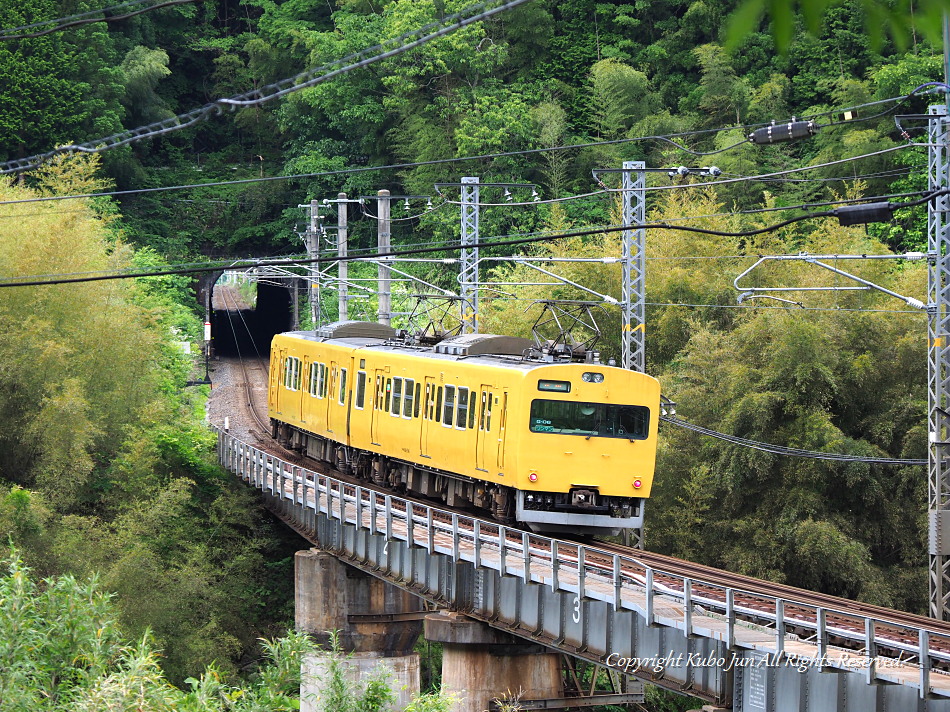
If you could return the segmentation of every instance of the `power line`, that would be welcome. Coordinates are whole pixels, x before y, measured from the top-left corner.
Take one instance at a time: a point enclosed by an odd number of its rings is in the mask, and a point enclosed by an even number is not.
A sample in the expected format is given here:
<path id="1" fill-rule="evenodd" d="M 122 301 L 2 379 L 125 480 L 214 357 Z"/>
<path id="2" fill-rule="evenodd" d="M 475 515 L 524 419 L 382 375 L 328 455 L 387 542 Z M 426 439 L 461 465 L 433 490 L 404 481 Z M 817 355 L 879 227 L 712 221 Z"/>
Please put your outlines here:
<path id="1" fill-rule="evenodd" d="M 127 19 L 140 14 L 165 7 L 189 3 L 199 2 L 202 0 L 166 0 L 157 4 L 118 16 L 108 16 L 104 13 L 139 5 L 145 2 L 153 2 L 153 0 L 132 0 L 119 5 L 95 10 L 62 18 L 53 19 L 0 31 L 0 40 L 18 40 L 39 37 L 69 28 L 97 22 L 113 22 Z M 22 30 L 28 30 L 51 24 L 55 26 L 37 32 L 21 34 L 11 34 Z"/>
<path id="2" fill-rule="evenodd" d="M 0 201 L 0 206 L 17 204 L 103 197 L 117 197 L 180 190 L 187 190 L 278 181 L 328 177 L 370 172 L 411 168 L 519 155 L 552 149 L 531 149 L 533 150 L 488 154 L 458 158 L 375 166 L 370 166 L 297 174 L 168 186 L 55 196 L 48 196 Z M 905 144 L 879 151 L 820 164 L 770 173 L 701 183 L 648 187 L 644 190 L 653 191 L 689 188 L 698 188 L 756 180 L 762 180 L 783 175 L 802 172 L 860 160 L 912 147 L 917 144 Z M 516 203 L 481 204 L 487 206 L 539 205 L 610 194 L 621 190 L 605 189 L 563 198 Z M 456 205 L 460 201 L 449 201 Z"/>
<path id="3" fill-rule="evenodd" d="M 411 248 L 378 253 L 370 257 L 357 255 L 337 256 L 325 256 L 296 260 L 241 260 L 180 269 L 167 269 L 59 279 L 41 279 L 39 275 L 0 280 L 0 288 L 7 287 L 39 286 L 153 276 L 202 273 L 226 269 L 234 269 L 269 266 L 292 266 L 308 264 L 322 265 L 343 262 L 406 256 L 478 248 L 516 246 L 567 238 L 640 229 L 663 229 L 726 237 L 749 237 L 774 231 L 800 221 L 834 216 L 834 211 L 824 211 L 795 217 L 771 225 L 744 231 L 728 231 L 660 222 L 596 228 L 505 240 L 492 240 L 466 245 L 455 243 L 440 246 Z M 928 200 L 938 195 L 946 194 L 949 190 L 930 193 L 919 202 Z"/>
<path id="4" fill-rule="evenodd" d="M 711 437 L 760 451 L 787 456 L 850 463 L 865 463 L 870 464 L 915 466 L 928 464 L 926 459 L 912 459 L 877 457 L 866 457 L 791 448 L 747 439 L 725 434 L 717 431 L 690 423 L 681 419 L 668 416 L 660 416 L 661 421 Z"/>
<path id="5" fill-rule="evenodd" d="M 497 7 L 490 6 L 501 0 L 487 0 L 395 38 L 294 76 L 236 96 L 218 99 L 192 111 L 155 123 L 84 143 L 59 147 L 46 153 L 0 163 L 0 174 L 12 173 L 36 167 L 49 158 L 60 153 L 71 151 L 97 153 L 148 138 L 169 134 L 197 124 L 226 109 L 233 110 L 239 107 L 257 106 L 305 88 L 311 87 L 335 77 L 395 56 L 474 23 L 527 2 L 529 0 L 507 0 Z"/>

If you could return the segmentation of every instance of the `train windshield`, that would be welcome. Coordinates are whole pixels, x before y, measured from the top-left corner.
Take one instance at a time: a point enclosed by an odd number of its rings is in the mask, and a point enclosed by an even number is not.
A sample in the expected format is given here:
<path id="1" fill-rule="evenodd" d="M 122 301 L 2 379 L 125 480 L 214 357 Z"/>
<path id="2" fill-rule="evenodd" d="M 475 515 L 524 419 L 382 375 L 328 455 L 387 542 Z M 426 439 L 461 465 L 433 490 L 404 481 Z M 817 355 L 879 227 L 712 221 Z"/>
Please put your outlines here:
<path id="1" fill-rule="evenodd" d="M 580 402 L 572 402 L 537 399 L 532 401 L 530 416 L 530 432 L 578 435 L 588 437 L 604 437 L 634 439 L 647 439 L 649 430 L 649 409 L 643 406 Z"/>

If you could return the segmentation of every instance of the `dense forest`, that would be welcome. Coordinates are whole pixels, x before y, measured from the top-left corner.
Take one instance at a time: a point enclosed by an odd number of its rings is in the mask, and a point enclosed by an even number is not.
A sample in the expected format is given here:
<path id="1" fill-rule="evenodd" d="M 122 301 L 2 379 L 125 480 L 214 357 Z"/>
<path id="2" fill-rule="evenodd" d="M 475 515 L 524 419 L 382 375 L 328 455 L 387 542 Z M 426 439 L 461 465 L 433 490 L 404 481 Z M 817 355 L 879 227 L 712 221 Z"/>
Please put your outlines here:
<path id="1" fill-rule="evenodd" d="M 459 178 L 530 185 L 509 208 L 501 191 L 483 190 L 480 230 L 482 240 L 587 229 L 593 235 L 484 251 L 489 255 L 620 256 L 618 233 L 596 229 L 620 223 L 617 196 L 595 184 L 591 171 L 635 159 L 661 171 L 648 173 L 648 220 L 741 234 L 807 213 L 810 205 L 882 195 L 918 195 L 926 186 L 925 121 L 912 117 L 945 97 L 914 89 L 943 78 L 943 57 L 911 20 L 903 34 L 868 32 L 870 2 L 847 0 L 824 8 L 819 26 L 792 17 L 787 39 L 764 19 L 738 38 L 726 35 L 735 0 L 533 1 L 410 50 L 276 99 L 209 115 L 206 120 L 91 155 L 60 154 L 36 170 L 12 175 L 0 190 L 0 272 L 3 276 L 100 271 L 215 258 L 301 254 L 309 200 L 374 195 L 382 188 L 413 199 L 393 205 L 395 247 L 446 245 L 459 237 Z M 179 684 L 215 659 L 221 675 L 233 676 L 253 661 L 257 636 L 279 634 L 291 619 L 289 557 L 294 545 L 214 463 L 202 418 L 203 391 L 184 387 L 191 365 L 178 344 L 200 339 L 198 313 L 187 277 L 0 290 L 0 413 L 0 527 L 39 576 L 98 574 L 114 599 L 121 628 L 134 638 L 150 629 L 169 680 Z M 926 457 L 926 318 L 880 292 L 816 292 L 793 298 L 801 305 L 762 300 L 737 304 L 732 280 L 763 254 L 884 254 L 926 249 L 926 208 L 917 205 L 865 229 L 815 217 L 750 236 L 721 237 L 658 228 L 647 232 L 647 365 L 687 421 L 752 440 L 855 456 Z M 29 25 L 102 7 L 92 0 L 0 0 L 0 164 L 119 134 L 279 81 L 399 37 L 471 4 L 456 0 L 209 0 L 175 4 L 114 21 L 86 23 L 34 37 Z M 781 457 L 664 425 L 655 494 L 647 510 L 648 547 L 741 572 L 913 611 L 926 611 L 926 469 Z M 482 301 L 482 330 L 528 335 L 537 298 L 586 299 L 575 287 L 510 286 Z M 921 262 L 881 261 L 848 264 L 848 270 L 902 295 L 925 298 L 926 270 Z M 759 146 L 744 139 L 755 127 L 795 117 L 813 119 L 822 128 L 799 142 Z M 824 286 L 834 279 L 801 263 L 783 263 L 757 272 L 757 285 Z M 603 294 L 621 296 L 618 266 L 572 262 L 561 273 Z M 373 250 L 377 226 L 369 205 L 351 215 L 350 251 Z M 482 272 L 485 282 L 538 282 L 521 266 L 500 262 Z M 606 309 L 600 350 L 609 357 L 619 350 L 619 313 Z M 455 276 L 441 265 L 416 265 L 417 277 L 456 290 Z M 722 180 L 674 174 L 680 166 L 720 169 Z M 13 202 L 90 192 L 108 195 L 53 202 Z"/>

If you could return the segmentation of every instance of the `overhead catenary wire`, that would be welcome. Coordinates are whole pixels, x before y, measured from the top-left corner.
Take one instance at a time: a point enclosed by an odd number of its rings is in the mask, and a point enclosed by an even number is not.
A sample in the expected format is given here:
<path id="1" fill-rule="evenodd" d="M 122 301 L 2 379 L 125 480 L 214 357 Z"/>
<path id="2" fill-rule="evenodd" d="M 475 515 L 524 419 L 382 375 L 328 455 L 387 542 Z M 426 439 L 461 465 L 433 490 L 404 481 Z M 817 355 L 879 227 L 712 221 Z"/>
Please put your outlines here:
<path id="1" fill-rule="evenodd" d="M 252 259 L 231 261 L 192 267 L 155 270 L 139 272 L 116 273 L 64 278 L 44 279 L 39 275 L 0 279 L 0 288 L 38 286 L 154 276 L 205 273 L 219 270 L 269 266 L 292 266 L 308 264 L 320 265 L 451 251 L 459 251 L 464 249 L 515 246 L 556 240 L 565 238 L 641 229 L 663 229 L 726 237 L 749 237 L 775 231 L 794 223 L 812 219 L 835 216 L 834 211 L 824 211 L 798 216 L 770 225 L 743 231 L 731 231 L 674 224 L 667 222 L 641 223 L 570 231 L 502 240 L 489 240 L 471 244 L 451 243 L 445 245 L 392 250 L 368 256 L 350 254 L 346 256 L 331 255 L 302 259 L 262 260 Z M 929 192 L 923 199 L 906 204 L 911 205 L 950 193 L 948 190 Z"/>

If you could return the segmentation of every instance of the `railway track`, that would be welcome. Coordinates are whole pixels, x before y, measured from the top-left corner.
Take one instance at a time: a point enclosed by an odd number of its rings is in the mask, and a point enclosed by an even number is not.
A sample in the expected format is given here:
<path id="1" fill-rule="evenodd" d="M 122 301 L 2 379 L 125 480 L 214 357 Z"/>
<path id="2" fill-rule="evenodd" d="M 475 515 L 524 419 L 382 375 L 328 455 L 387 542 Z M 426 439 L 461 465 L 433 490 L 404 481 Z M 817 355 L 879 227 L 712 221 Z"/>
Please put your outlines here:
<path id="1" fill-rule="evenodd" d="M 254 340 L 253 335 L 242 315 L 240 306 L 229 288 L 221 288 L 219 293 L 228 316 L 228 322 L 234 341 L 237 357 L 233 361 L 240 370 L 240 388 L 244 391 L 243 406 L 246 412 L 260 429 L 259 436 L 268 437 L 270 426 L 266 411 L 262 409 L 255 396 L 255 385 L 266 393 L 268 378 L 268 365 L 263 358 Z M 246 354 L 241 354 L 238 331 L 247 333 L 255 354 L 253 358 Z M 234 315 L 240 320 L 239 326 Z"/>
<path id="2" fill-rule="evenodd" d="M 882 654 L 913 661 L 920 645 L 920 630 L 927 630 L 930 636 L 929 645 L 935 669 L 950 672 L 950 623 L 716 569 L 673 557 L 599 540 L 579 540 L 591 549 L 581 563 L 571 544 L 548 546 L 548 539 L 512 528 L 498 526 L 499 548 L 527 551 L 528 559 L 541 567 L 571 562 L 593 575 L 609 577 L 619 574 L 622 581 L 642 585 L 649 581 L 665 590 L 689 597 L 710 609 L 724 612 L 731 607 L 736 611 L 738 619 L 796 634 L 803 640 L 813 639 L 826 629 L 829 643 L 848 649 L 861 650 L 860 640 L 872 640 Z M 354 501 L 358 497 L 372 497 L 374 508 L 384 506 L 387 491 L 333 469 L 329 464 L 312 460 L 281 446 L 270 437 L 269 421 L 253 398 L 256 383 L 266 392 L 267 367 L 258 353 L 257 359 L 239 355 L 237 366 L 240 371 L 245 408 L 261 430 L 256 435 L 262 448 L 273 455 L 307 467 L 315 473 L 338 480 L 340 499 Z M 428 515 L 430 524 L 447 528 L 451 522 L 474 520 L 471 512 L 457 510 L 401 493 L 391 501 L 395 515 L 408 522 L 417 519 L 415 508 L 439 507 L 438 513 Z M 870 618 L 877 623 L 868 638 L 867 622 Z M 732 602 L 727 604 L 727 591 L 732 591 Z M 617 556 L 623 563 L 617 571 Z M 232 329 L 237 329 L 232 317 Z"/>

